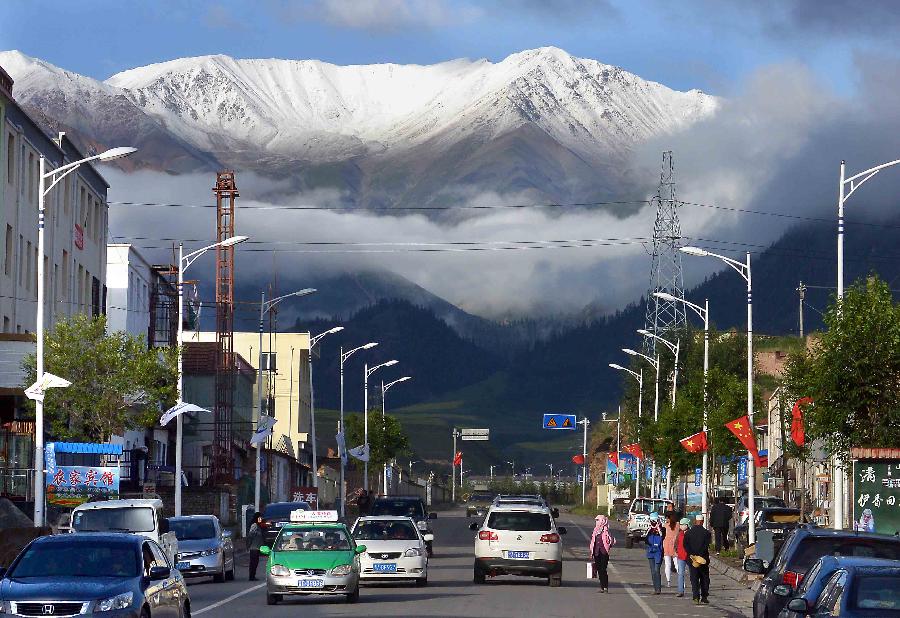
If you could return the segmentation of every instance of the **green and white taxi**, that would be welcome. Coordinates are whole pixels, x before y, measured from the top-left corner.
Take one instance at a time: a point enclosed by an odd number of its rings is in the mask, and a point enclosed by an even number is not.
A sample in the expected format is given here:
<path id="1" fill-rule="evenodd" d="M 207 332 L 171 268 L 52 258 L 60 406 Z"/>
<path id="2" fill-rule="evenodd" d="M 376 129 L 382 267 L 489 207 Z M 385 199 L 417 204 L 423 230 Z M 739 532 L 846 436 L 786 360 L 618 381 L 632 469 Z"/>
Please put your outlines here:
<path id="1" fill-rule="evenodd" d="M 282 527 L 272 546 L 262 546 L 259 553 L 268 556 L 267 579 L 267 603 L 272 606 L 287 596 L 316 595 L 344 595 L 350 604 L 359 600 L 360 557 L 366 550 L 366 545 L 356 545 L 345 524 L 338 522 L 338 511 L 310 511 L 296 510 L 291 513 L 290 522 Z"/>

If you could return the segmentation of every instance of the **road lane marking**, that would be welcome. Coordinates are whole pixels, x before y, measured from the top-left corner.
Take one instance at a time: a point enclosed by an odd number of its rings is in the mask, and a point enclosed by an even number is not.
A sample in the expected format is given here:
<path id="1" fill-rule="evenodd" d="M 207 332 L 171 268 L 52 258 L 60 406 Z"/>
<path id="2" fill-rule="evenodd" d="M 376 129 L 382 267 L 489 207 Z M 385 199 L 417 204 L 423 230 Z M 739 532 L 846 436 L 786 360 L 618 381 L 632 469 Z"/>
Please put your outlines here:
<path id="1" fill-rule="evenodd" d="M 648 618 L 658 618 L 658 616 L 647 604 L 633 589 L 628 583 L 623 580 L 618 570 L 611 560 L 607 569 L 612 571 L 632 599 L 641 609 Z M 590 537 L 578 523 L 573 522 L 575 526 L 583 536 L 586 542 L 590 543 Z"/>
<path id="2" fill-rule="evenodd" d="M 192 615 L 198 615 L 224 605 L 229 602 L 256 590 L 265 587 L 266 583 L 262 583 L 241 591 L 213 604 L 198 610 L 192 611 Z"/>

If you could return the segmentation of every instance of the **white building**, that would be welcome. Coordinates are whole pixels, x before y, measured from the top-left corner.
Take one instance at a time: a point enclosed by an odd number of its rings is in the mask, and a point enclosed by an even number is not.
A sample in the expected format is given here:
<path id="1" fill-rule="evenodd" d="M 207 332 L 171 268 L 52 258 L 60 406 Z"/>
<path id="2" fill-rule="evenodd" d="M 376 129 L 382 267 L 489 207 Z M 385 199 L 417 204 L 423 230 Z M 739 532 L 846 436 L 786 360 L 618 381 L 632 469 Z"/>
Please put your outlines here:
<path id="1" fill-rule="evenodd" d="M 130 244 L 107 244 L 107 310 L 108 330 L 113 331 L 124 331 L 131 335 L 148 337 L 150 324 L 151 293 L 153 288 L 154 271 L 151 264 Z"/>

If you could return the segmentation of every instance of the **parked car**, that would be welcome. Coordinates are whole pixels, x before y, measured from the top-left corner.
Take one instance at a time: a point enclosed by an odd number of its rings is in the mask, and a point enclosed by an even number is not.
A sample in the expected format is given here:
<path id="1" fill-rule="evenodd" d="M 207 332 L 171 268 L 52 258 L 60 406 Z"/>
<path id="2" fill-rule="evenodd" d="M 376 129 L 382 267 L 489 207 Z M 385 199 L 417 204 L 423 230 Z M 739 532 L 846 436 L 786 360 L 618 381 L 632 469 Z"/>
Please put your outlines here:
<path id="1" fill-rule="evenodd" d="M 261 524 L 265 544 L 271 546 L 278 534 L 282 526 L 283 526 L 291 521 L 291 512 L 297 510 L 309 511 L 311 508 L 308 503 L 300 501 L 293 502 L 278 502 L 267 504 L 263 511 L 263 520 Z"/>
<path id="2" fill-rule="evenodd" d="M 748 494 L 742 494 L 734 508 L 733 518 L 734 518 L 734 527 L 747 523 L 749 512 Z M 754 510 L 759 511 L 766 508 L 787 508 L 787 505 L 783 499 L 771 496 L 756 495 L 754 498 Z"/>
<path id="3" fill-rule="evenodd" d="M 436 519 L 438 515 L 434 512 L 428 512 L 424 503 L 421 498 L 413 496 L 408 497 L 399 496 L 395 497 L 383 497 L 375 500 L 370 511 L 371 516 L 394 516 L 409 517 L 415 521 L 417 528 L 422 534 L 426 544 L 428 557 L 433 557 L 433 550 L 434 532 L 430 524 L 430 520 Z"/>
<path id="4" fill-rule="evenodd" d="M 178 552 L 178 541 L 176 535 L 170 531 L 168 519 L 164 516 L 162 499 L 126 499 L 84 503 L 72 511 L 71 532 L 121 532 L 139 534 L 158 543 L 163 549 L 170 563 L 175 564 L 175 557 Z"/>
<path id="5" fill-rule="evenodd" d="M 562 581 L 562 547 L 561 536 L 567 532 L 565 527 L 558 527 L 549 509 L 543 506 L 523 505 L 498 505 L 491 508 L 482 524 L 472 523 L 469 528 L 477 532 L 474 543 L 475 555 L 473 582 L 482 585 L 488 576 L 511 575 L 545 577 L 551 587 L 559 587 Z"/>
<path id="6" fill-rule="evenodd" d="M 230 531 L 222 529 L 217 517 L 212 515 L 193 515 L 170 518 L 169 523 L 179 542 L 179 550 L 176 556 L 176 567 L 185 577 L 212 576 L 216 584 L 234 579 L 235 562 L 234 557 L 234 548 Z"/>
<path id="7" fill-rule="evenodd" d="M 477 492 L 470 495 L 466 501 L 466 517 L 471 517 L 475 516 L 482 517 L 486 514 L 494 498 L 493 494 L 487 493 Z"/>
<path id="8" fill-rule="evenodd" d="M 804 618 L 815 605 L 828 581 L 837 570 L 857 566 L 873 566 L 900 567 L 900 561 L 862 557 L 844 557 L 827 555 L 820 558 L 809 570 L 804 576 L 802 584 L 795 590 L 790 586 L 783 584 L 775 587 L 774 593 L 789 598 L 787 605 L 778 615 L 779 618 Z M 804 603 L 803 608 L 797 603 L 793 602 L 797 599 L 803 599 Z M 797 611 L 790 609 L 792 602 Z"/>
<path id="9" fill-rule="evenodd" d="M 900 537 L 878 534 L 826 529 L 803 524 L 797 527 L 789 536 L 769 567 L 761 559 L 749 558 L 744 562 L 744 569 L 749 572 L 765 575 L 754 597 L 753 604 L 753 617 L 758 618 L 773 618 L 786 606 L 790 595 L 775 594 L 775 588 L 784 584 L 795 590 L 802 584 L 805 574 L 821 556 L 857 556 L 895 560 L 900 559 Z"/>
<path id="10" fill-rule="evenodd" d="M 645 539 L 649 526 L 651 513 L 656 512 L 662 517 L 670 504 L 674 509 L 674 501 L 665 499 L 655 499 L 640 497 L 634 499 L 629 506 L 625 544 L 627 548 L 631 548 L 636 540 L 641 542 Z"/>
<path id="11" fill-rule="evenodd" d="M 0 615 L 33 616 L 69 616 L 81 614 L 119 616 L 159 616 L 186 618 L 190 617 L 190 599 L 183 577 L 170 563 L 159 545 L 143 536 L 124 533 L 80 533 L 39 537 L 25 547 L 7 569 L 0 569 Z"/>
<path id="12" fill-rule="evenodd" d="M 767 508 L 756 510 L 756 532 L 767 530 L 773 533 L 773 539 L 776 553 L 785 540 L 786 535 L 800 524 L 802 519 L 800 510 L 791 508 Z M 745 522 L 734 527 L 734 534 L 738 548 L 742 552 L 748 545 L 749 522 Z"/>
<path id="13" fill-rule="evenodd" d="M 410 517 L 380 516 L 364 516 L 357 519 L 351 531 L 354 541 L 365 544 L 366 552 L 360 555 L 361 581 L 372 581 L 413 580 L 417 586 L 425 586 L 428 582 L 428 564 L 427 549 L 423 536 Z"/>
<path id="14" fill-rule="evenodd" d="M 833 573 L 824 586 L 818 598 L 811 605 L 803 598 L 792 599 L 788 604 L 790 608 L 805 615 L 820 617 L 840 616 L 844 618 L 871 617 L 887 618 L 891 616 L 900 616 L 900 565 L 887 566 L 883 565 L 856 565 L 842 567 Z"/>

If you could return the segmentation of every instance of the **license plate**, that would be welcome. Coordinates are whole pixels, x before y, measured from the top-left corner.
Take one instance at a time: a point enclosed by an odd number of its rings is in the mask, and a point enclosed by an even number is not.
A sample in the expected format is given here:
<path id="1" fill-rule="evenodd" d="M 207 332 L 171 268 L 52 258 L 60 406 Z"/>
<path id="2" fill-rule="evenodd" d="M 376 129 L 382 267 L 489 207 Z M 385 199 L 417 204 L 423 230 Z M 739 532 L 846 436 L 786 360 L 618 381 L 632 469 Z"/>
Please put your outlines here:
<path id="1" fill-rule="evenodd" d="M 784 533 L 784 529 L 776 528 L 771 528 L 773 529 L 768 529 L 774 534 L 782 534 Z"/>
<path id="2" fill-rule="evenodd" d="M 275 527 L 280 528 L 284 525 L 284 522 L 278 521 L 276 522 L 274 522 Z"/>
<path id="3" fill-rule="evenodd" d="M 301 579 L 298 583 L 298 587 L 303 588 L 322 588 L 324 585 L 324 580 L 320 579 Z"/>
<path id="4" fill-rule="evenodd" d="M 179 570 L 185 570 L 190 568 L 190 563 L 188 562 L 183 561 L 181 562 L 177 562 L 176 565 L 176 569 Z"/>
<path id="5" fill-rule="evenodd" d="M 507 551 L 507 559 L 530 559 L 530 552 L 526 551 Z"/>
<path id="6" fill-rule="evenodd" d="M 373 571 L 378 572 L 393 573 L 397 571 L 397 563 L 377 563 L 373 565 Z"/>

